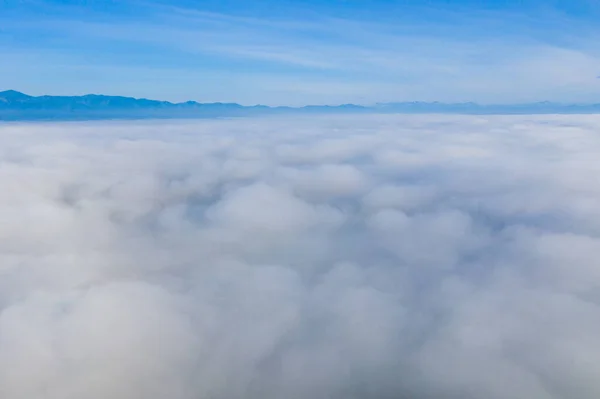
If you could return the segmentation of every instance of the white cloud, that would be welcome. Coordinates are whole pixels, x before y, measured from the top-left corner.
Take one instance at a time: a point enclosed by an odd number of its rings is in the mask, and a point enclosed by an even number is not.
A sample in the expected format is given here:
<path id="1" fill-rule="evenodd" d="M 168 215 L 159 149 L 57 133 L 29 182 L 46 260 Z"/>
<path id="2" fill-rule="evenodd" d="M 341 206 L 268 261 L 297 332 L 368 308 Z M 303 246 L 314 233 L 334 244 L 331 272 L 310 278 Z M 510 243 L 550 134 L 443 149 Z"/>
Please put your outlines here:
<path id="1" fill-rule="evenodd" d="M 600 275 L 598 271 L 600 216 L 597 186 L 600 118 L 596 116 L 387 116 L 365 115 L 229 120 L 19 124 L 1 124 L 0 194 L 0 395 L 3 399 L 206 398 L 479 398 L 592 399 L 600 394 L 596 376 L 600 361 Z"/>

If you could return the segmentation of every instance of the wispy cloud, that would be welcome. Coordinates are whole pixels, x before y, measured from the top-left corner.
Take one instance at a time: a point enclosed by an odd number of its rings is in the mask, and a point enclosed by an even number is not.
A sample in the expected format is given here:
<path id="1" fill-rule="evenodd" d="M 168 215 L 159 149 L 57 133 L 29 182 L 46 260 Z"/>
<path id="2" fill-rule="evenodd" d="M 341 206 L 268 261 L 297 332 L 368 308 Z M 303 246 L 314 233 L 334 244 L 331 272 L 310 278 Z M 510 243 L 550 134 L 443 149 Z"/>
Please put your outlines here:
<path id="1" fill-rule="evenodd" d="M 40 41 L 15 40 L 12 45 L 21 43 L 33 52 L 50 47 L 56 55 L 74 56 L 90 63 L 159 68 L 174 65 L 187 70 L 195 68 L 198 74 L 216 72 L 245 74 L 250 79 L 261 79 L 266 87 L 270 82 L 288 82 L 281 87 L 294 86 L 298 80 L 316 84 L 326 80 L 339 87 L 372 84 L 364 96 L 371 101 L 416 100 L 476 100 L 486 102 L 506 102 L 543 100 L 588 101 L 593 99 L 600 88 L 596 79 L 600 58 L 595 39 L 600 33 L 584 23 L 575 30 L 588 36 L 558 31 L 559 27 L 573 26 L 574 21 L 566 16 L 552 16 L 553 29 L 531 17 L 515 15 L 507 12 L 452 12 L 427 9 L 407 12 L 407 16 L 377 21 L 343 18 L 325 14 L 296 17 L 237 15 L 150 3 L 138 3 L 144 18 L 123 15 L 119 18 L 101 14 L 82 20 L 62 11 L 50 17 L 36 17 L 3 23 L 18 36 L 30 34 L 47 38 Z M 255 102 L 280 102 L 276 98 L 257 93 Z M 319 102 L 318 96 L 314 96 L 295 99 L 300 102 Z M 356 101 L 356 96 L 344 100 L 340 92 L 339 102 Z M 331 98 L 336 96 L 322 91 L 322 96 Z M 449 21 L 433 20 L 441 15 Z M 286 98 L 294 97 L 292 92 L 287 92 Z M 389 92 L 379 90 L 386 85 Z M 234 93 L 230 86 L 226 92 Z"/>

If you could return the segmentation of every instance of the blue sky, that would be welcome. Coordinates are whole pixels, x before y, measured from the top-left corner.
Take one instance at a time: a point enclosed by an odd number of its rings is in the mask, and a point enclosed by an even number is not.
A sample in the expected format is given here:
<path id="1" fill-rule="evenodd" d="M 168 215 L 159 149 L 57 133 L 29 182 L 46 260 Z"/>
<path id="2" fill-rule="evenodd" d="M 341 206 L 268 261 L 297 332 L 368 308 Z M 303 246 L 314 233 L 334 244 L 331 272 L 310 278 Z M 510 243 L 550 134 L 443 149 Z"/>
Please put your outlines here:
<path id="1" fill-rule="evenodd" d="M 536 101 L 600 102 L 600 3 L 596 0 L 479 0 L 321 0 L 265 0 L 89 1 L 0 0 L 0 89 L 11 88 L 34 94 L 70 94 L 103 93 L 172 100 L 231 101 L 247 104 L 336 104 L 349 102 L 367 104 L 392 101 L 475 101 L 485 103 L 506 103 Z"/>

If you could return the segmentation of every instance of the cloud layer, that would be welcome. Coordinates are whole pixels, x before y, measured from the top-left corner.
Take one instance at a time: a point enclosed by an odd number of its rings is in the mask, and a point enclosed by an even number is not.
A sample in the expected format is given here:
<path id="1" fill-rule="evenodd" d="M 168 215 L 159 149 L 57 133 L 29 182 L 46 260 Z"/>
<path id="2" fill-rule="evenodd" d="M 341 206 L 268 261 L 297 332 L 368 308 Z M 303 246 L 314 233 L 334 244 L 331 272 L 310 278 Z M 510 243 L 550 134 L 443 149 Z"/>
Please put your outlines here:
<path id="1" fill-rule="evenodd" d="M 600 223 L 599 186 L 600 118 L 596 116 L 395 116 L 391 115 L 233 120 L 44 124 L 7 124 L 0 126 L 0 394 L 3 399 L 146 399 L 465 398 L 592 399 L 600 395 L 597 373 L 600 363 Z"/>

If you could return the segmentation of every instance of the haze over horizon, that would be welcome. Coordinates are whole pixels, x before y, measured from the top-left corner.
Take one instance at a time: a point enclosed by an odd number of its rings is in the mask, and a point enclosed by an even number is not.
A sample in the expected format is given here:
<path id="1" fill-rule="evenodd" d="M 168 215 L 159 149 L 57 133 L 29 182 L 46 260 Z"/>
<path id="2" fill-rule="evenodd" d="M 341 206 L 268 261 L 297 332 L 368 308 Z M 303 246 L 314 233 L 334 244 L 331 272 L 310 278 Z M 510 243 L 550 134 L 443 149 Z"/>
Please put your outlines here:
<path id="1" fill-rule="evenodd" d="M 115 93 L 88 93 L 75 95 L 71 94 L 65 94 L 57 95 L 50 93 L 46 93 L 38 95 L 32 95 L 19 90 L 11 89 L 1 89 L 0 96 L 7 95 L 16 99 L 30 98 L 67 97 L 75 98 L 82 97 L 99 97 L 122 98 L 141 100 L 147 100 L 159 102 L 165 102 L 173 104 L 198 103 L 201 104 L 214 104 L 212 103 L 203 103 L 193 99 L 189 99 L 181 101 L 170 101 L 158 98 L 151 98 L 128 96 Z M 399 104 L 412 103 L 435 104 L 469 104 L 486 106 L 503 105 L 509 106 L 514 105 L 551 103 L 558 105 L 578 104 L 583 105 L 600 104 L 600 98 L 598 101 L 586 103 L 577 103 L 553 102 L 546 100 L 527 103 L 496 103 L 490 104 L 471 101 L 457 102 L 423 101 L 396 101 L 367 104 L 351 103 L 321 104 L 299 104 L 294 106 L 278 105 L 270 105 L 267 107 L 290 107 L 294 108 L 312 106 L 331 106 L 354 105 L 365 107 L 371 107 L 380 104 Z M 227 101 L 213 103 L 230 104 L 238 104 L 246 107 L 259 106 L 265 105 L 260 103 L 254 104 L 241 104 Z"/>
<path id="2" fill-rule="evenodd" d="M 473 103 L 409 102 L 381 103 L 366 106 L 353 104 L 329 105 L 310 105 L 291 107 L 257 105 L 245 106 L 235 103 L 202 103 L 191 101 L 176 103 L 152 99 L 140 99 L 129 97 L 91 94 L 80 96 L 32 96 L 14 90 L 0 91 L 0 121 L 31 121 L 50 120 L 57 121 L 80 120 L 104 120 L 119 119 L 124 120 L 147 119 L 175 119 L 233 117 L 249 117 L 282 115 L 317 114 L 438 114 L 487 115 L 562 114 L 600 114 L 600 103 L 584 104 L 566 104 L 547 102 L 516 104 L 483 104 Z"/>

